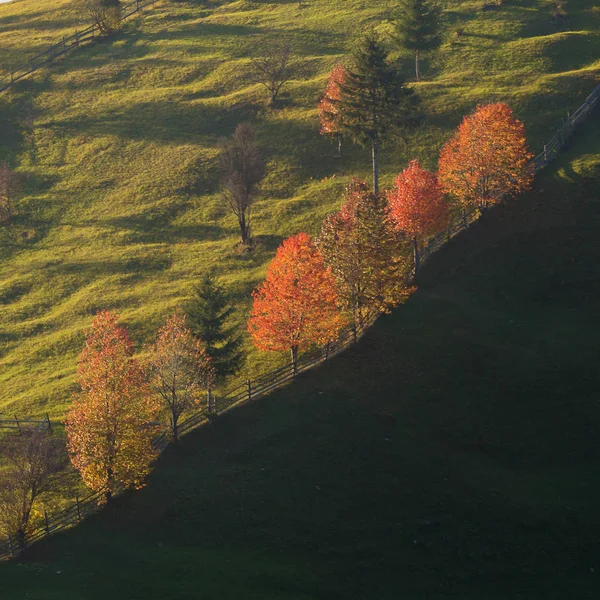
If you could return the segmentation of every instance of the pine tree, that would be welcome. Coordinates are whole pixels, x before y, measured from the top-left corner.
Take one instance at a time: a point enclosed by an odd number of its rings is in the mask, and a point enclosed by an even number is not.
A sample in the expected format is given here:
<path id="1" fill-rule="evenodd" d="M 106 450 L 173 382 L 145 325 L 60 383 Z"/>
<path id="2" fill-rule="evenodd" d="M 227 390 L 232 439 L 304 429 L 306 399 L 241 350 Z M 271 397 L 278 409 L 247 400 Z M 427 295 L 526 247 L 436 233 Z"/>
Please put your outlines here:
<path id="1" fill-rule="evenodd" d="M 217 378 L 232 374 L 238 371 L 245 356 L 241 350 L 241 338 L 235 335 L 235 330 L 227 325 L 233 310 L 223 288 L 216 281 L 212 273 L 206 273 L 194 292 L 194 294 L 187 307 L 188 325 L 192 333 L 202 341 L 205 345 L 206 352 L 212 360 L 216 373 Z"/>
<path id="2" fill-rule="evenodd" d="M 421 76 L 420 69 L 420 53 L 438 48 L 441 43 L 441 14 L 439 8 L 427 0 L 402 0 L 399 15 L 395 25 L 394 41 L 400 48 L 415 52 L 415 64 L 416 80 L 420 81 Z"/>
<path id="3" fill-rule="evenodd" d="M 387 51 L 372 33 L 362 40 L 354 55 L 354 65 L 349 70 L 344 82 L 340 83 L 341 95 L 340 101 L 341 131 L 345 132 L 358 143 L 367 146 L 371 146 L 373 167 L 373 188 L 376 196 L 379 192 L 379 164 L 378 159 L 380 145 L 393 133 L 414 124 L 418 99 L 413 90 L 407 87 L 405 80 L 398 70 L 387 62 Z"/>

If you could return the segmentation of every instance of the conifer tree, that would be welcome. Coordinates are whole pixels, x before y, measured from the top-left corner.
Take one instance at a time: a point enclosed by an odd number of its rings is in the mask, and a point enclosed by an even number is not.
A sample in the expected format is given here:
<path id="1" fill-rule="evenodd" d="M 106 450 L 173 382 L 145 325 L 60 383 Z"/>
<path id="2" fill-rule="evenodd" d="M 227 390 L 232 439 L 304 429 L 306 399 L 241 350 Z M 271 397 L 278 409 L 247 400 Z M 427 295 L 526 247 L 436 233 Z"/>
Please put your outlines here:
<path id="1" fill-rule="evenodd" d="M 204 343 L 206 352 L 211 359 L 218 379 L 233 374 L 239 370 L 244 357 L 241 347 L 241 339 L 228 324 L 233 309 L 222 286 L 218 284 L 213 275 L 208 272 L 203 277 L 187 306 L 188 325 L 192 333 Z"/>
<path id="2" fill-rule="evenodd" d="M 420 53 L 438 48 L 441 43 L 441 14 L 439 8 L 429 0 L 402 0 L 398 17 L 395 23 L 394 41 L 401 49 L 405 49 L 415 53 L 415 64 L 416 80 L 420 81 L 421 77 L 420 66 Z"/>
<path id="3" fill-rule="evenodd" d="M 396 68 L 387 62 L 387 52 L 373 33 L 362 40 L 354 54 L 354 65 L 349 69 L 344 81 L 340 85 L 341 95 L 339 103 L 341 130 L 363 146 L 370 146 L 372 150 L 373 174 L 373 188 L 375 195 L 379 194 L 379 147 L 393 132 L 397 132 L 413 124 L 416 120 L 417 98 L 412 89 L 408 88 L 404 78 Z"/>

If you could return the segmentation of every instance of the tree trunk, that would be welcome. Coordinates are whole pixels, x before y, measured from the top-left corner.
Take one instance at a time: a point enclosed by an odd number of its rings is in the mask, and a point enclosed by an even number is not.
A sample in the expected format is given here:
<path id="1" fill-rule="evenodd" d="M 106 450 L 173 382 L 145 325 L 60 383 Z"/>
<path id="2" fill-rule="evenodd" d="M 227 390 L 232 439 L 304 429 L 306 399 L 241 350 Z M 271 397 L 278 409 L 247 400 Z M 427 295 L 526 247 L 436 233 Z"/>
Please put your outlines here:
<path id="1" fill-rule="evenodd" d="M 297 375 L 298 371 L 297 363 L 298 361 L 298 346 L 292 346 L 291 349 L 292 371 L 292 373 L 294 377 Z"/>
<path id="2" fill-rule="evenodd" d="M 420 55 L 419 50 L 416 51 L 415 60 L 416 81 L 420 81 L 421 77 L 420 66 Z"/>
<path id="3" fill-rule="evenodd" d="M 379 151 L 378 142 L 374 141 L 372 143 L 372 150 L 373 172 L 373 190 L 376 196 L 379 194 Z"/>
<path id="4" fill-rule="evenodd" d="M 246 222 L 246 217 L 245 210 L 240 210 L 238 220 L 240 228 L 242 243 L 246 245 L 248 244 L 248 228 Z"/>
<path id="5" fill-rule="evenodd" d="M 112 499 L 113 493 L 113 469 L 109 467 L 107 471 L 107 490 L 105 494 L 106 504 L 110 503 Z"/>
<path id="6" fill-rule="evenodd" d="M 174 445 L 178 445 L 178 417 L 175 410 L 174 405 L 173 405 L 171 418 L 172 424 L 172 441 Z"/>
<path id="7" fill-rule="evenodd" d="M 207 387 L 207 403 L 208 413 L 211 414 L 213 413 L 213 401 L 212 388 L 209 384 Z"/>
<path id="8" fill-rule="evenodd" d="M 338 137 L 338 155 L 341 159 L 342 155 L 342 138 L 340 137 Z"/>
<path id="9" fill-rule="evenodd" d="M 416 236 L 413 239 L 413 246 L 414 264 L 413 279 L 416 283 L 417 278 L 420 268 L 420 256 L 419 251 L 418 240 Z"/>

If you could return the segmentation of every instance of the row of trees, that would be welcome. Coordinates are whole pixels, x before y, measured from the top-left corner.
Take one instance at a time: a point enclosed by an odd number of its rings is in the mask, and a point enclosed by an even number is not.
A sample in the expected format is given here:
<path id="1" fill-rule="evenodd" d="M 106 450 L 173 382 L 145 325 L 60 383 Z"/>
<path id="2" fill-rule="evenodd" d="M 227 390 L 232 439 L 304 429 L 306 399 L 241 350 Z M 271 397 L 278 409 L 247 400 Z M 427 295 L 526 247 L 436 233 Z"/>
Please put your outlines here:
<path id="1" fill-rule="evenodd" d="M 355 178 L 346 188 L 342 209 L 326 218 L 315 240 L 303 232 L 284 240 L 267 270 L 264 282 L 253 292 L 253 305 L 247 325 L 253 344 L 262 351 L 289 351 L 296 372 L 300 352 L 314 346 L 326 346 L 336 340 L 342 328 L 350 323 L 356 336 L 370 313 L 390 311 L 412 293 L 419 264 L 419 249 L 427 237 L 447 227 L 451 212 L 474 206 L 483 211 L 490 205 L 527 188 L 533 176 L 523 128 L 506 104 L 483 105 L 465 119 L 441 151 L 438 174 L 427 171 L 415 159 L 397 176 L 393 188 L 377 195 L 365 182 Z M 176 443 L 180 419 L 187 411 L 206 403 L 210 412 L 213 408 L 212 391 L 218 378 L 236 372 L 243 360 L 239 336 L 227 325 L 232 311 L 225 294 L 210 274 L 205 276 L 187 307 L 187 317 L 177 313 L 168 319 L 141 361 L 135 357 L 129 334 L 112 312 L 100 312 L 94 320 L 79 360 L 78 378 L 80 389 L 65 421 L 70 459 L 88 486 L 109 500 L 117 489 L 142 486 L 157 455 L 151 439 L 165 426 Z M 10 438 L 6 453 L 9 461 L 0 485 L 0 526 L 22 543 L 41 500 L 55 490 L 64 465 L 56 441 L 39 432 Z"/>
<path id="2" fill-rule="evenodd" d="M 156 456 L 151 439 L 166 428 L 173 442 L 178 440 L 180 419 L 189 411 L 206 403 L 212 411 L 212 388 L 219 379 L 236 372 L 243 362 L 240 338 L 229 324 L 232 308 L 224 290 L 210 273 L 203 277 L 186 306 L 186 315 L 179 313 L 172 316 L 159 331 L 155 342 L 147 348 L 143 360 L 137 359 L 128 333 L 113 313 L 103 311 L 96 316 L 86 336 L 85 346 L 79 358 L 78 379 L 80 389 L 66 418 L 67 454 L 63 438 L 45 430 L 25 428 L 0 440 L 2 458 L 0 484 L 0 532 L 8 534 L 17 546 L 23 546 L 31 527 L 43 514 L 43 507 L 51 504 L 63 488 L 68 489 L 72 483 L 67 469 L 68 456 L 86 484 L 109 500 L 117 489 L 142 486 Z"/>
<path id="3" fill-rule="evenodd" d="M 483 105 L 464 119 L 454 135 L 441 150 L 438 173 L 428 172 L 415 159 L 397 176 L 394 187 L 381 194 L 371 190 L 364 181 L 355 178 L 348 187 L 341 210 L 325 219 L 318 237 L 314 242 L 308 234 L 300 233 L 284 241 L 267 271 L 265 280 L 254 293 L 254 302 L 248 328 L 255 346 L 262 351 L 290 351 L 295 372 L 299 350 L 316 345 L 325 345 L 335 340 L 342 327 L 349 321 L 356 335 L 368 313 L 387 311 L 397 305 L 411 293 L 419 268 L 420 248 L 426 238 L 446 228 L 452 213 L 474 206 L 483 212 L 488 206 L 528 188 L 532 180 L 531 154 L 527 147 L 523 124 L 517 120 L 506 103 Z"/>
<path id="4" fill-rule="evenodd" d="M 86 338 L 85 347 L 79 358 L 78 379 L 81 391 L 76 397 L 65 421 L 68 438 L 67 446 L 72 463 L 92 490 L 104 493 L 108 501 L 118 488 L 141 487 L 157 454 L 152 444 L 153 437 L 166 426 L 172 441 L 178 443 L 180 419 L 185 413 L 206 403 L 210 413 L 213 408 L 212 393 L 218 379 L 236 372 L 242 364 L 241 340 L 228 324 L 232 308 L 223 289 L 210 274 L 206 274 L 187 306 L 187 315 L 178 312 L 171 316 L 159 331 L 155 343 L 146 349 L 144 361 L 137 360 L 127 329 L 119 324 L 116 314 L 105 311 L 98 313 Z"/>

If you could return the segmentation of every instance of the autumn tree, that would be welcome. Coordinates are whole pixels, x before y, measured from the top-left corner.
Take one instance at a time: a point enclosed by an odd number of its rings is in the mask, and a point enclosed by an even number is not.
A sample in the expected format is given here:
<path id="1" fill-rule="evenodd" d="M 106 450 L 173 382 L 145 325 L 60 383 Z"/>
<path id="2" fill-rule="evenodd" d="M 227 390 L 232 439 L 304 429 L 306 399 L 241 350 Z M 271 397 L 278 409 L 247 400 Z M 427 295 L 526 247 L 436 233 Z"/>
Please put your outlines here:
<path id="1" fill-rule="evenodd" d="M 204 344 L 206 352 L 212 361 L 216 377 L 220 378 L 236 373 L 240 367 L 244 357 L 240 337 L 229 323 L 233 312 L 233 308 L 225 290 L 210 272 L 207 272 L 194 290 L 193 295 L 187 305 L 186 310 L 190 331 Z"/>
<path id="2" fill-rule="evenodd" d="M 120 0 L 78 0 L 78 4 L 80 9 L 98 28 L 102 35 L 110 35 L 121 28 L 122 14 L 122 8 Z"/>
<path id="3" fill-rule="evenodd" d="M 439 47 L 441 43 L 441 12 L 438 6 L 430 0 L 401 0 L 399 13 L 394 23 L 394 31 L 393 38 L 396 44 L 401 48 L 415 53 L 415 64 L 416 80 L 420 81 L 421 77 L 420 64 L 420 56 L 422 52 L 433 50 Z"/>
<path id="4" fill-rule="evenodd" d="M 251 241 L 251 209 L 265 174 L 265 164 L 255 139 L 254 130 L 250 124 L 245 123 L 238 125 L 232 137 L 222 143 L 222 152 L 220 161 L 221 173 L 222 195 L 229 209 L 237 218 L 243 245 L 249 245 Z"/>
<path id="5" fill-rule="evenodd" d="M 297 372 L 298 354 L 300 350 L 316 345 L 325 344 L 335 339 L 344 322 L 338 306 L 339 300 L 331 270 L 325 266 L 322 256 L 307 233 L 300 233 L 283 241 L 268 269 L 265 280 L 253 293 L 254 302 L 248 325 L 252 340 L 258 349 L 268 351 L 291 351 L 293 372 Z"/>
<path id="6" fill-rule="evenodd" d="M 18 174 L 14 172 L 5 161 L 0 166 L 0 223 L 9 223 L 13 215 L 14 209 L 14 202 L 18 199 L 22 192 L 22 186 L 21 179 Z"/>
<path id="7" fill-rule="evenodd" d="M 365 317 L 372 311 L 386 311 L 400 303 L 409 292 L 406 284 L 410 267 L 406 243 L 397 236 L 389 219 L 386 199 L 371 192 L 364 181 L 355 178 L 348 187 L 342 210 L 325 218 L 317 243 L 335 278 L 342 308 L 350 314 L 355 336 L 364 325 Z"/>
<path id="8" fill-rule="evenodd" d="M 251 69 L 250 74 L 251 80 L 265 87 L 268 93 L 270 106 L 275 105 L 283 86 L 295 77 L 298 67 L 298 63 L 289 38 L 284 36 L 279 38 L 261 38 L 260 48 L 257 47 L 255 56 L 251 58 Z"/>
<path id="9" fill-rule="evenodd" d="M 416 123 L 418 99 L 413 90 L 406 85 L 405 79 L 395 66 L 389 63 L 387 51 L 373 33 L 362 39 L 353 56 L 353 66 L 349 68 L 344 82 L 340 84 L 341 96 L 339 104 L 341 131 L 363 146 L 370 146 L 372 151 L 373 185 L 374 193 L 379 195 L 379 147 L 393 134 L 398 134 Z"/>
<path id="10" fill-rule="evenodd" d="M 319 104 L 320 119 L 321 125 L 321 134 L 326 135 L 337 140 L 339 157 L 342 155 L 342 127 L 340 117 L 340 113 L 341 85 L 345 80 L 347 75 L 347 71 L 344 65 L 338 64 L 334 68 L 330 74 L 323 96 Z"/>
<path id="11" fill-rule="evenodd" d="M 149 353 L 148 366 L 151 387 L 167 413 L 172 440 L 177 444 L 179 419 L 187 411 L 200 405 L 206 394 L 208 398 L 208 409 L 212 412 L 211 396 L 210 392 L 214 382 L 214 368 L 202 342 L 193 336 L 186 324 L 185 317 L 175 313 L 159 331 L 157 340 Z"/>
<path id="12" fill-rule="evenodd" d="M 500 201 L 504 195 L 514 195 L 528 189 L 532 183 L 533 173 L 531 163 L 532 155 L 527 146 L 524 125 L 514 117 L 512 110 L 504 102 L 478 106 L 474 113 L 464 118 L 455 134 L 442 149 L 439 161 L 439 181 L 442 190 L 457 199 L 464 207 L 475 206 L 482 210 Z"/>
<path id="13" fill-rule="evenodd" d="M 68 438 L 68 448 L 73 465 L 78 469 L 84 481 L 92 490 L 103 493 L 108 502 L 119 488 L 141 487 L 157 454 L 152 446 L 152 439 L 155 429 L 153 422 L 158 407 L 151 396 L 144 372 L 133 356 L 133 347 L 126 329 L 119 325 L 117 315 L 103 310 L 95 318 L 87 334 L 85 346 L 79 358 L 78 379 L 81 391 L 75 398 L 65 422 Z"/>
<path id="14" fill-rule="evenodd" d="M 418 160 L 414 160 L 397 176 L 394 188 L 387 193 L 391 219 L 396 229 L 410 238 L 413 242 L 414 272 L 415 278 L 418 273 L 420 265 L 420 246 L 424 237 L 435 234 L 448 224 L 449 216 L 449 208 L 439 186 L 436 175 L 425 169 L 421 166 Z"/>
<path id="15" fill-rule="evenodd" d="M 0 530 L 14 539 L 20 547 L 24 547 L 27 535 L 32 528 L 35 514 L 41 512 L 42 503 L 56 491 L 57 484 L 63 476 L 67 459 L 64 446 L 59 439 L 45 431 L 35 429 L 10 435 L 5 438 L 0 449 L 6 461 L 0 477 Z"/>

